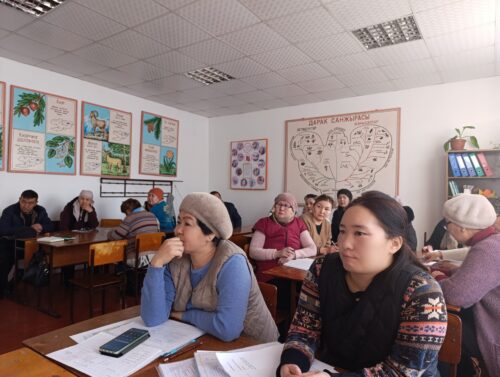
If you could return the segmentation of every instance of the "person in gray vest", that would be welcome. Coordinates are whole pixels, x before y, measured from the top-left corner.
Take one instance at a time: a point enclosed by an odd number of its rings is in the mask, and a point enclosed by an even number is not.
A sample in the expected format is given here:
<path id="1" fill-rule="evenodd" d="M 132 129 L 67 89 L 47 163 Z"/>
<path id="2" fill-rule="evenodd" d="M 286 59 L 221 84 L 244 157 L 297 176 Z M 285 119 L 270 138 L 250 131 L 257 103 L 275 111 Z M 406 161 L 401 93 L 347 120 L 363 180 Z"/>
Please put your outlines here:
<path id="1" fill-rule="evenodd" d="M 207 193 L 193 193 L 186 196 L 180 205 L 178 222 L 175 231 L 175 237 L 165 241 L 151 261 L 143 284 L 141 306 L 141 316 L 147 326 L 157 326 L 172 317 L 189 323 L 224 341 L 231 341 L 243 334 L 262 342 L 277 341 L 279 334 L 274 321 L 264 301 L 252 268 L 243 250 L 229 240 L 233 230 L 229 216 L 223 202 L 214 196 Z"/>

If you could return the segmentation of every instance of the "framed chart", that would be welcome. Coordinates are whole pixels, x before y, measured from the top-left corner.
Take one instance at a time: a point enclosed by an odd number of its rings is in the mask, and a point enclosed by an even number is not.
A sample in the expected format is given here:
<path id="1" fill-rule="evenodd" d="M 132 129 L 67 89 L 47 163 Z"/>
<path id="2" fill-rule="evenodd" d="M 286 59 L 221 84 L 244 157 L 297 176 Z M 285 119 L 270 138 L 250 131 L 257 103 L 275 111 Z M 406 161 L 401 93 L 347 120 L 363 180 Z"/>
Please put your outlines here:
<path id="1" fill-rule="evenodd" d="M 0 170 L 4 170 L 5 168 L 4 156 L 5 146 L 5 102 L 6 86 L 5 82 L 0 82 Z"/>
<path id="2" fill-rule="evenodd" d="M 286 122 L 286 166 L 285 189 L 300 198 L 309 193 L 328 194 L 335 196 L 338 190 L 344 188 L 349 189 L 356 196 L 367 190 L 379 190 L 391 195 L 397 195 L 399 190 L 399 156 L 400 108 L 390 109 L 290 120 Z"/>
<path id="3" fill-rule="evenodd" d="M 143 111 L 141 115 L 141 139 L 140 162 L 139 173 L 144 174 L 176 177 L 178 172 L 178 148 L 179 126 L 179 121 L 173 119 Z"/>
<path id="4" fill-rule="evenodd" d="M 76 153 L 76 126 L 77 100 L 56 95 L 15 86 L 11 86 L 10 117 L 9 148 L 9 163 L 8 170 L 12 172 L 21 172 L 76 175 L 75 159 Z"/>
<path id="5" fill-rule="evenodd" d="M 130 172 L 132 113 L 126 112 L 87 102 L 82 102 L 81 141 L 82 139 L 80 170 L 82 175 L 87 175 L 107 177 L 130 177 Z"/>
<path id="6" fill-rule="evenodd" d="M 268 143 L 268 139 L 253 139 L 255 140 L 233 141 L 230 143 L 231 149 L 230 156 L 230 189 L 257 190 L 267 190 L 267 179 Z"/>

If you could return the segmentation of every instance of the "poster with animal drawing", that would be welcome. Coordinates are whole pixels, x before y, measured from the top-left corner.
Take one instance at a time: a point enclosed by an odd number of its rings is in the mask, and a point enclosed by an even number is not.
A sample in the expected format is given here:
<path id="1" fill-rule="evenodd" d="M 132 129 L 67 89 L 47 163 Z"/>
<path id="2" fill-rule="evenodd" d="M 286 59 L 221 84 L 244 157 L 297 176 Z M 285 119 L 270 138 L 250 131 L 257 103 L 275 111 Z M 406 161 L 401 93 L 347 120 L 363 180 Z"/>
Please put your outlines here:
<path id="1" fill-rule="evenodd" d="M 90 175 L 107 177 L 130 177 L 131 136 L 132 124 L 132 113 L 123 111 L 87 102 L 82 102 L 82 125 L 81 129 L 82 133 L 81 163 L 80 170 L 82 175 Z"/>
<path id="2" fill-rule="evenodd" d="M 158 175 L 176 177 L 178 169 L 178 147 L 179 121 L 173 119 L 143 111 L 141 118 L 141 141 L 140 164 L 139 174 Z"/>
<path id="3" fill-rule="evenodd" d="M 4 154 L 5 146 L 4 142 L 5 128 L 5 91 L 6 85 L 4 82 L 0 82 L 0 170 L 4 170 L 5 165 L 4 162 Z"/>
<path id="4" fill-rule="evenodd" d="M 230 173 L 230 189 L 257 190 L 263 190 L 267 189 L 267 171 L 268 149 L 267 139 L 255 139 L 257 140 L 231 141 Z"/>
<path id="5" fill-rule="evenodd" d="M 75 159 L 76 153 L 76 126 L 77 100 L 47 93 L 19 87 L 11 86 L 10 119 L 9 146 L 9 172 L 22 172 L 76 175 Z"/>
<path id="6" fill-rule="evenodd" d="M 300 198 L 310 193 L 335 195 L 340 188 L 348 188 L 356 197 L 366 190 L 379 190 L 391 195 L 398 195 L 399 165 L 399 142 L 400 108 L 290 120 L 286 122 L 286 170 L 285 189 Z"/>

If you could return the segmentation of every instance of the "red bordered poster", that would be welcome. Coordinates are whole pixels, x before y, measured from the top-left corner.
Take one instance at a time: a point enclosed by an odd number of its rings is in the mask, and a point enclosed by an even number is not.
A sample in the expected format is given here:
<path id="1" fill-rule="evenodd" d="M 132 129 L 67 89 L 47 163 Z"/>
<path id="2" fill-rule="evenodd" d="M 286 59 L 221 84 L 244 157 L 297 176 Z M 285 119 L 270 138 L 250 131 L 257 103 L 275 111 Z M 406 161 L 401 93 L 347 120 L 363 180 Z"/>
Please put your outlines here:
<path id="1" fill-rule="evenodd" d="M 230 164 L 230 189 L 255 190 L 266 190 L 268 177 L 267 174 L 268 148 L 268 139 L 252 139 L 254 140 L 231 141 Z"/>

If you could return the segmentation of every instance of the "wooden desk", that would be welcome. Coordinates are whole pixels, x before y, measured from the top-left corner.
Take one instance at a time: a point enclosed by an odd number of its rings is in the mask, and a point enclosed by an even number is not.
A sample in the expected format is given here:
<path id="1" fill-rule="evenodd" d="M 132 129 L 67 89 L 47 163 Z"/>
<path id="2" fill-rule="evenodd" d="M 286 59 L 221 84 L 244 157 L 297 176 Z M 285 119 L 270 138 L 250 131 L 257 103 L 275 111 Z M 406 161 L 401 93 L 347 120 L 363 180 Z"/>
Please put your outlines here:
<path id="1" fill-rule="evenodd" d="M 303 270 L 282 265 L 279 265 L 262 272 L 273 277 L 290 280 L 291 284 L 290 289 L 291 289 L 290 296 L 290 315 L 293 319 L 295 312 L 298 299 L 297 290 L 297 282 L 303 282 L 307 274 L 307 271 Z"/>
<path id="2" fill-rule="evenodd" d="M 70 377 L 75 375 L 64 369 L 55 363 L 31 350 L 25 347 L 0 355 L 0 376 L 26 376 L 35 377 L 58 376 Z"/>
<path id="3" fill-rule="evenodd" d="M 253 231 L 252 230 L 252 226 L 246 226 L 234 232 L 233 232 L 232 236 L 228 239 L 240 247 L 243 248 L 244 245 L 250 242 Z"/>
<path id="4" fill-rule="evenodd" d="M 68 336 L 134 317 L 139 315 L 140 306 L 135 306 L 129 308 L 89 319 L 48 333 L 22 341 L 24 345 L 43 355 L 74 345 L 76 343 Z M 210 335 L 205 335 L 201 337 L 203 344 L 195 350 L 186 353 L 172 360 L 173 362 L 183 360 L 192 357 L 196 350 L 214 350 L 225 351 L 257 344 L 255 340 L 251 338 L 243 336 L 232 342 L 223 342 Z M 154 361 L 133 375 L 135 376 L 148 377 L 157 377 L 158 375 L 155 368 L 159 361 Z M 79 376 L 84 376 L 82 373 L 71 369 L 72 372 Z"/>

